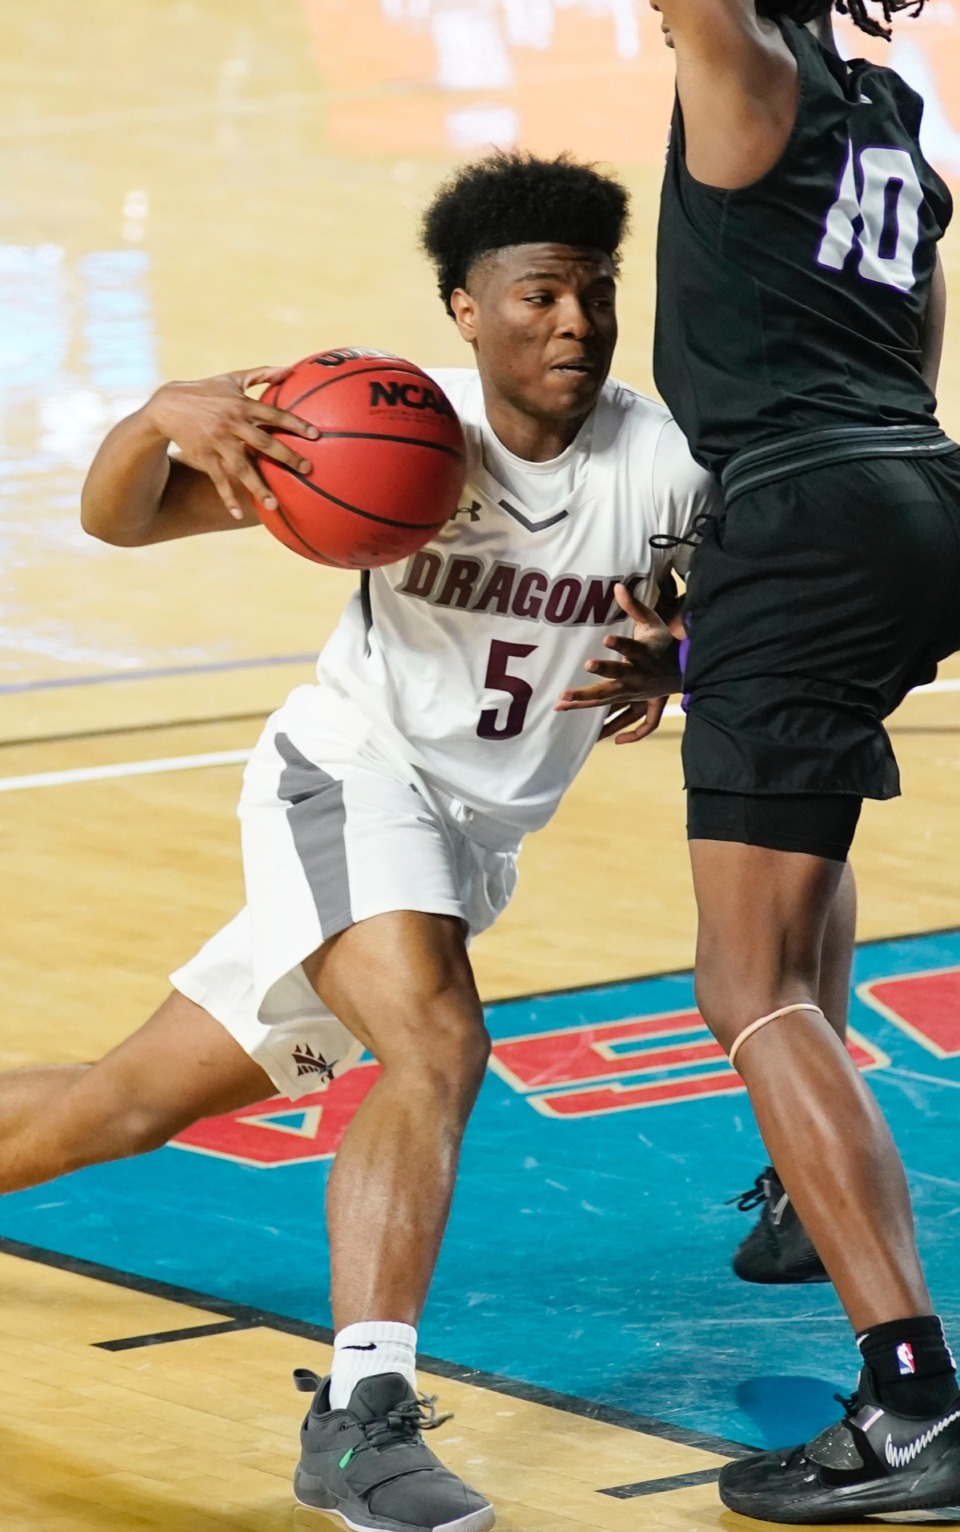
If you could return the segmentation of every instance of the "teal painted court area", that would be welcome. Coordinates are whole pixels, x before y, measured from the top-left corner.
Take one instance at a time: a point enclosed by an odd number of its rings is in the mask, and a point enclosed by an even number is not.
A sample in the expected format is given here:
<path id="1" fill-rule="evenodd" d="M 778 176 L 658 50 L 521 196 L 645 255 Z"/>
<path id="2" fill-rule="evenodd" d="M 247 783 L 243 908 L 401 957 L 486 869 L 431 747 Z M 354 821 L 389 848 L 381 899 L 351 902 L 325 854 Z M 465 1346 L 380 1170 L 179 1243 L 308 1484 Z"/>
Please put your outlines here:
<path id="1" fill-rule="evenodd" d="M 684 973 L 500 1003 L 488 1008 L 495 1058 L 469 1133 L 452 1225 L 421 1334 L 423 1351 L 446 1360 L 734 1441 L 777 1445 L 803 1436 L 835 1414 L 832 1396 L 853 1384 L 857 1355 L 831 1288 L 755 1289 L 736 1281 L 728 1257 L 749 1223 L 725 1202 L 751 1183 L 765 1160 L 745 1095 L 693 1011 L 691 975 Z M 267 1102 L 137 1162 L 94 1169 L 0 1202 L 0 1236 L 320 1325 L 329 1323 L 322 1205 L 330 1155 L 376 1070 L 370 1063 L 298 1104 Z M 865 945 L 858 951 L 853 1021 L 857 1056 L 893 1125 L 910 1176 L 924 1254 L 936 1299 L 955 1337 L 960 1333 L 960 1245 L 957 1093 L 960 1088 L 960 931 Z"/>

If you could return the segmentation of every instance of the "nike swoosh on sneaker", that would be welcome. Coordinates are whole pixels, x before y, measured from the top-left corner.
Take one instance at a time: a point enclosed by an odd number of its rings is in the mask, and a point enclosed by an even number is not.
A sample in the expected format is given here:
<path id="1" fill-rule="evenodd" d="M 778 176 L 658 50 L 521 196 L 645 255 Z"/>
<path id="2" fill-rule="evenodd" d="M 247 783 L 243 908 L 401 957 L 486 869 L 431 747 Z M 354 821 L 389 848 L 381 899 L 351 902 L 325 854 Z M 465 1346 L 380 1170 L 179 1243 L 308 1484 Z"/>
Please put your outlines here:
<path id="1" fill-rule="evenodd" d="M 960 1409 L 940 1420 L 926 1431 L 912 1441 L 901 1445 L 895 1445 L 889 1432 L 884 1446 L 884 1453 L 887 1463 L 894 1468 L 904 1468 L 910 1465 L 947 1427 L 960 1418 Z"/>

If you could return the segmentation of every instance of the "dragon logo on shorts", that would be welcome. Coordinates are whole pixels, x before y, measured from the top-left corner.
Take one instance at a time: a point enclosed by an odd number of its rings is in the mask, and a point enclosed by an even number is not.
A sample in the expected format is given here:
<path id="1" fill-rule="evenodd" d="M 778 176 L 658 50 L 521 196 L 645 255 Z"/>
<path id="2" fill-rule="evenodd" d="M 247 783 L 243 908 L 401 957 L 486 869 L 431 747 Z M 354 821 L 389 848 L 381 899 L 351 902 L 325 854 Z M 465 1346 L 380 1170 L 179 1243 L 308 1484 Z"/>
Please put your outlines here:
<path id="1" fill-rule="evenodd" d="M 297 1078 L 310 1074 L 317 1074 L 323 1077 L 324 1082 L 328 1084 L 332 1083 L 334 1078 L 334 1065 L 330 1064 L 320 1055 L 314 1054 L 308 1043 L 295 1048 L 292 1056 L 297 1068 Z"/>

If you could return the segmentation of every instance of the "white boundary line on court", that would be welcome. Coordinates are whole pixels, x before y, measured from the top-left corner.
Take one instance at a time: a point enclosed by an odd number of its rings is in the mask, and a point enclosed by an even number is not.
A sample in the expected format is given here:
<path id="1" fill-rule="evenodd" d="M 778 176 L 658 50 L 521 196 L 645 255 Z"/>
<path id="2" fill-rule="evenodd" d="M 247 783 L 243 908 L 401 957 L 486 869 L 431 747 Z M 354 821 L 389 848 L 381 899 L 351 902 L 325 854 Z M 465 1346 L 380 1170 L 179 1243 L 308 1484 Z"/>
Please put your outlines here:
<path id="1" fill-rule="evenodd" d="M 0 778 L 0 793 L 61 786 L 223 766 L 243 764 L 250 758 L 251 750 L 244 749 L 130 762 L 11 777 Z M 917 688 L 910 695 L 960 692 L 960 678 L 946 678 Z M 664 718 L 682 717 L 682 709 L 677 703 L 665 708 Z"/>
<path id="2" fill-rule="evenodd" d="M 249 749 L 138 761 L 4 778 L 0 778 L 0 792 L 8 792 L 122 778 L 151 775 L 209 767 L 232 765 L 246 763 L 251 753 Z"/>

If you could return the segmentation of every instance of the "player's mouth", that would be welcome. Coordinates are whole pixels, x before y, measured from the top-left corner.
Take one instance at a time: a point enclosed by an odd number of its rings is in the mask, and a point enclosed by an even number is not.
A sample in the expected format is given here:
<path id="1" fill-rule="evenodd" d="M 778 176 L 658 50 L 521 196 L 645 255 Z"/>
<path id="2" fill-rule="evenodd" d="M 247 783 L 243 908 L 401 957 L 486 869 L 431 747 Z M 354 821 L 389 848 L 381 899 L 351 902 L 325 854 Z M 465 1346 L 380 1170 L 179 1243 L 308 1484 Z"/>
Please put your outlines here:
<path id="1" fill-rule="evenodd" d="M 551 370 L 563 375 L 592 377 L 596 375 L 599 370 L 594 362 L 584 359 L 575 359 L 566 362 L 553 364 Z"/>

